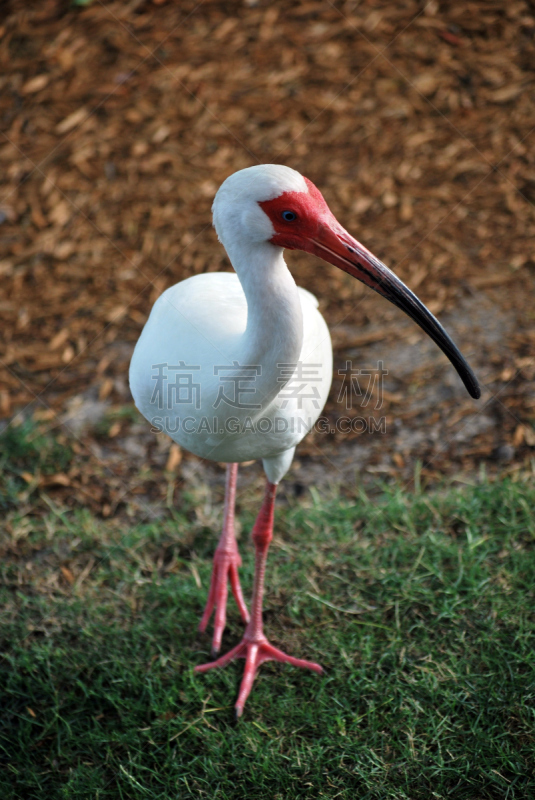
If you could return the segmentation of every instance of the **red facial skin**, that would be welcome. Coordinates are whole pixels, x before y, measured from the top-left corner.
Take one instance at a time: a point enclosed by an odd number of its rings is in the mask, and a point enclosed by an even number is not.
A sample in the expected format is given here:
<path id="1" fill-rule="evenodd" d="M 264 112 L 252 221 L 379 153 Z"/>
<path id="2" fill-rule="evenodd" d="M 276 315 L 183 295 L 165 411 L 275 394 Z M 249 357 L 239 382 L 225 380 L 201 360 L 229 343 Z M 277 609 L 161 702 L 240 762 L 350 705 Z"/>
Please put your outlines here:
<path id="1" fill-rule="evenodd" d="M 299 249 L 313 254 L 345 271 L 383 296 L 410 316 L 436 343 L 448 357 L 458 372 L 470 395 L 476 399 L 480 397 L 480 390 L 475 376 L 453 341 L 432 314 L 399 278 L 340 225 L 330 210 L 321 193 L 308 178 L 304 178 L 309 192 L 285 192 L 273 200 L 259 202 L 260 206 L 272 223 L 275 233 L 270 241 L 275 245 L 289 249 Z M 282 216 L 284 211 L 291 211 L 296 214 L 295 220 L 287 221 Z"/>
<path id="2" fill-rule="evenodd" d="M 270 241 L 275 244 L 288 249 L 297 249 L 309 252 L 333 264 L 385 296 L 381 286 L 385 278 L 384 270 L 388 270 L 361 244 L 352 237 L 338 222 L 330 210 L 321 193 L 311 181 L 305 178 L 309 193 L 299 192 L 285 192 L 273 200 L 258 203 L 270 219 L 276 232 Z M 292 211 L 297 215 L 294 221 L 285 221 L 282 215 L 284 211 Z"/>
<path id="3" fill-rule="evenodd" d="M 276 232 L 271 242 L 287 249 L 305 249 L 307 239 L 315 239 L 320 228 L 327 224 L 338 224 L 321 193 L 310 180 L 304 178 L 308 188 L 308 194 L 303 192 L 285 192 L 275 199 L 258 203 L 270 219 Z M 293 211 L 297 216 L 296 220 L 288 222 L 283 219 L 282 215 L 283 211 Z"/>

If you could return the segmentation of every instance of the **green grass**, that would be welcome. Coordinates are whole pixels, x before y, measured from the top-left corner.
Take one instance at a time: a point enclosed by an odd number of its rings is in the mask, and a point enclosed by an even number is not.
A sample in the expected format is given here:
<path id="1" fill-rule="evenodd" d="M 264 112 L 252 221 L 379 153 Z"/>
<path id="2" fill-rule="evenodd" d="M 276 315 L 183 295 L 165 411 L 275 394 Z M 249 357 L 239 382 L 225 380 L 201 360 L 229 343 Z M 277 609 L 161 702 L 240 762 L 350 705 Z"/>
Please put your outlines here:
<path id="1" fill-rule="evenodd" d="M 41 475 L 45 476 L 64 471 L 69 465 L 73 456 L 72 450 L 65 438 L 44 432 L 31 420 L 26 420 L 17 425 L 9 425 L 0 432 L 0 513 L 4 513 L 35 497 L 38 492 L 38 479 Z"/>
<path id="2" fill-rule="evenodd" d="M 535 580 L 535 487 L 530 483 L 505 481 L 429 495 L 386 491 L 377 501 L 310 498 L 278 507 L 275 539 L 268 564 L 265 623 L 270 639 L 293 654 L 320 661 L 327 671 L 324 678 L 273 663 L 262 667 L 240 722 L 234 723 L 233 710 L 243 662 L 197 677 L 192 667 L 208 659 L 210 639 L 195 632 L 205 599 L 217 534 L 211 509 L 197 514 L 193 500 L 171 521 L 133 527 L 94 520 L 89 514 L 54 511 L 42 519 L 12 518 L 2 561 L 0 695 L 1 701 L 0 798 L 162 798 L 275 799 L 322 798 L 421 800 L 432 798 L 526 800 L 535 796 L 533 608 Z M 248 539 L 254 503 L 243 499 L 239 513 L 244 523 L 242 580 L 247 597 L 252 583 L 252 551 Z M 232 601 L 224 649 L 237 642 L 242 627 Z"/>

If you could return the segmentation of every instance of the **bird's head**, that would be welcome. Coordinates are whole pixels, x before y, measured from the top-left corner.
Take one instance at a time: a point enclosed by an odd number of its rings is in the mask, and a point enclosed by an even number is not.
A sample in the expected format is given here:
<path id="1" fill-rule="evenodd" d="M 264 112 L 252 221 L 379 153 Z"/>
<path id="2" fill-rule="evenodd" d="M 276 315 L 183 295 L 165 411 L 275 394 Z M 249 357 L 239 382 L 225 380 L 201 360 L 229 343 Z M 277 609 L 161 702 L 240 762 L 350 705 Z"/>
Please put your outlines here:
<path id="1" fill-rule="evenodd" d="M 481 393 L 476 377 L 451 338 L 438 321 L 412 291 L 388 268 L 340 225 L 330 210 L 321 193 L 312 182 L 293 169 L 280 165 L 258 165 L 234 173 L 220 187 L 213 204 L 214 225 L 220 239 L 231 255 L 232 242 L 239 241 L 251 247 L 265 243 L 287 249 L 299 249 L 313 254 L 345 271 L 387 299 L 406 313 L 434 340 L 454 366 L 471 396 L 477 399 Z"/>

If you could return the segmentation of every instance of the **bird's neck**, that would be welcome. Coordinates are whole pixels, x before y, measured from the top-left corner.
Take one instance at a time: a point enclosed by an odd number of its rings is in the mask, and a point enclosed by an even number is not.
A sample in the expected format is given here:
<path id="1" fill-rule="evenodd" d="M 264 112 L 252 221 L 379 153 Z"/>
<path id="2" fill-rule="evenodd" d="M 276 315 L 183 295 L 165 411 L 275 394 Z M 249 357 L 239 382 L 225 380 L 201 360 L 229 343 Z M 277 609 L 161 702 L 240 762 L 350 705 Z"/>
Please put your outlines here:
<path id="1" fill-rule="evenodd" d="M 281 389 L 284 381 L 278 380 L 288 372 L 288 366 L 281 371 L 280 364 L 296 364 L 300 356 L 303 339 L 303 322 L 301 304 L 296 284 L 284 261 L 282 248 L 264 242 L 253 247 L 233 248 L 229 255 L 240 280 L 247 302 L 247 326 L 243 336 L 240 357 L 240 364 L 262 367 L 256 386 L 266 399 L 273 399 Z"/>

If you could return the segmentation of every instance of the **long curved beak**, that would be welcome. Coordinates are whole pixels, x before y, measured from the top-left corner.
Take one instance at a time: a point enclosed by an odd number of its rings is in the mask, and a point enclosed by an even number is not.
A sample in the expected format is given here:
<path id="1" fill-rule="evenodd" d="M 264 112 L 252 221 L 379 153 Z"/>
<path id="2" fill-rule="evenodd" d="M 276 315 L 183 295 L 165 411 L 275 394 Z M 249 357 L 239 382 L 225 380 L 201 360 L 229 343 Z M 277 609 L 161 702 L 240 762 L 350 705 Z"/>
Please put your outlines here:
<path id="1" fill-rule="evenodd" d="M 439 322 L 413 292 L 386 266 L 336 222 L 336 227 L 332 224 L 323 224 L 313 236 L 307 239 L 303 248 L 348 273 L 387 299 L 402 310 L 418 324 L 443 351 L 457 371 L 471 397 L 478 399 L 482 394 L 474 373 L 451 338 Z"/>

